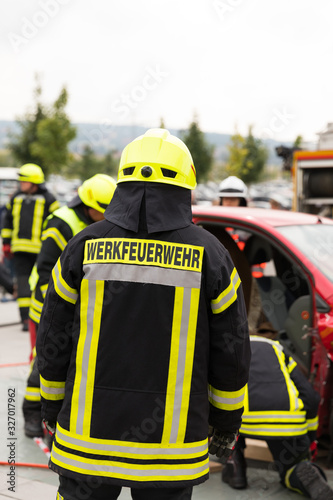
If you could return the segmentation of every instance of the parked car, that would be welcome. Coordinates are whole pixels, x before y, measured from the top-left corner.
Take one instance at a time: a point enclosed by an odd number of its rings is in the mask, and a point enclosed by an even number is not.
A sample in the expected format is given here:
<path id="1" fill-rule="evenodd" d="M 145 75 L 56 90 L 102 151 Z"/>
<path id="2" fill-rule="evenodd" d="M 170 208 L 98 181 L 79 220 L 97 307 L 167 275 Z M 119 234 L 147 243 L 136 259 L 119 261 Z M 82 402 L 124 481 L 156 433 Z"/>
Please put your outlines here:
<path id="1" fill-rule="evenodd" d="M 255 290 L 259 291 L 261 311 L 279 333 L 279 340 L 289 351 L 321 396 L 318 435 L 326 443 L 327 437 L 333 437 L 333 324 L 333 220 L 309 214 L 285 211 L 244 207 L 199 206 L 193 206 L 193 221 L 215 235 L 228 249 L 234 261 L 242 280 L 245 300 L 248 310 L 249 324 L 253 319 L 253 308 L 251 304 Z"/>

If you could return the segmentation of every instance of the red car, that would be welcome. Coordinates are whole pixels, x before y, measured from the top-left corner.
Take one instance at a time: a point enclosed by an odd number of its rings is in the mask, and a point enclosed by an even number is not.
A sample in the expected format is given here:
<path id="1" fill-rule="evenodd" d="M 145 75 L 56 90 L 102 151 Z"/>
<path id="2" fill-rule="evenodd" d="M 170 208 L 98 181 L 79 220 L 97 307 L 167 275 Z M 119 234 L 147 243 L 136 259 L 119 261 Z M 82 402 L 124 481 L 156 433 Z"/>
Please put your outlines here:
<path id="1" fill-rule="evenodd" d="M 234 261 L 242 280 L 250 327 L 258 318 L 258 308 L 279 333 L 279 340 L 286 347 L 321 395 L 318 437 L 333 436 L 333 257 L 333 220 L 315 215 L 286 211 L 255 208 L 208 206 L 192 206 L 194 223 L 213 233 L 228 249 Z M 260 308 L 256 307 L 257 302 L 259 297 Z"/>

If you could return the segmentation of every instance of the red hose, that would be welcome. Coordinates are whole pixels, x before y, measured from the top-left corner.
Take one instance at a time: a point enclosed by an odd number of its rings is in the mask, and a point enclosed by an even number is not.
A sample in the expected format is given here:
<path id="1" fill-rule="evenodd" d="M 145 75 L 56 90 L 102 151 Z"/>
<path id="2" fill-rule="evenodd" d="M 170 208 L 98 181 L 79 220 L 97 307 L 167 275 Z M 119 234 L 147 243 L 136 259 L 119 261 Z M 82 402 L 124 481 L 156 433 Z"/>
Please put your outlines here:
<path id="1" fill-rule="evenodd" d="M 15 464 L 10 464 L 15 467 L 18 466 L 27 467 L 44 468 L 48 468 L 48 465 L 46 464 L 37 464 L 31 463 L 15 462 Z M 8 462 L 2 461 L 0 461 L 0 465 L 9 466 Z"/>
<path id="2" fill-rule="evenodd" d="M 0 364 L 0 368 L 9 367 L 21 366 L 28 365 L 31 363 L 29 362 L 17 362 L 19 363 L 14 363 Z"/>

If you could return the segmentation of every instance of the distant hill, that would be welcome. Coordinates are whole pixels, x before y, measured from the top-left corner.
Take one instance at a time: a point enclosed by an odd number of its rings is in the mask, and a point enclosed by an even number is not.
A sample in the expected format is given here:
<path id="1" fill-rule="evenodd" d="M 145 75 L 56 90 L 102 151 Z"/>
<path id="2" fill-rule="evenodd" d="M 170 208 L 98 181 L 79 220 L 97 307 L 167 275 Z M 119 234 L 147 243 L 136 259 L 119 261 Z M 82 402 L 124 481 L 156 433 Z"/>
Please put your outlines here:
<path id="1" fill-rule="evenodd" d="M 89 144 L 97 154 L 105 154 L 111 150 L 116 150 L 120 151 L 131 141 L 139 135 L 145 132 L 147 128 L 139 125 L 127 125 L 123 126 L 115 125 L 106 125 L 95 123 L 75 123 L 77 130 L 77 137 L 70 144 L 70 150 L 75 153 L 81 153 L 84 145 Z M 222 162 L 226 160 L 228 155 L 227 146 L 230 140 L 231 134 L 223 134 L 208 132 L 205 135 L 207 141 L 215 146 L 215 159 Z M 0 120 L 0 149 L 5 149 L 8 136 L 9 129 L 14 132 L 18 131 L 17 124 L 13 121 Z M 281 159 L 276 156 L 275 147 L 282 144 L 272 139 L 267 139 L 263 141 L 269 152 L 268 164 L 281 166 Z M 179 136 L 181 131 L 178 129 L 169 129 L 172 134 Z M 290 146 L 292 143 L 284 142 L 284 146 Z"/>

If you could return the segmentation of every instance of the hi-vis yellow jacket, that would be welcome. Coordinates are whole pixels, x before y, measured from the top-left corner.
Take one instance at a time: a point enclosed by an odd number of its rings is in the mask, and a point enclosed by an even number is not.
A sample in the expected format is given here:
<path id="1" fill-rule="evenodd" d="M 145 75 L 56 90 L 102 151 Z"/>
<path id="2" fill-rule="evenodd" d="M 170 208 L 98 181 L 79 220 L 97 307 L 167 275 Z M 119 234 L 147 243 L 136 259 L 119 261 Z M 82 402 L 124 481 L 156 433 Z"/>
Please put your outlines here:
<path id="1" fill-rule="evenodd" d="M 242 421 L 240 432 L 245 436 L 254 437 L 260 439 L 274 439 L 297 436 L 309 433 L 310 440 L 315 439 L 315 432 L 318 426 L 318 419 L 317 414 L 320 397 L 297 367 L 296 361 L 284 352 L 283 346 L 278 342 L 260 336 L 250 335 L 252 353 L 249 382 L 246 391 Z"/>
<path id="2" fill-rule="evenodd" d="M 39 186 L 35 194 L 27 194 L 20 191 L 14 194 L 6 206 L 1 234 L 3 242 L 11 245 L 11 250 L 13 253 L 22 252 L 38 254 L 41 247 L 41 236 L 43 223 L 48 215 L 60 207 L 59 203 L 51 193 L 43 186 Z"/>
<path id="3" fill-rule="evenodd" d="M 29 316 L 35 323 L 39 323 L 42 309 L 51 273 L 56 262 L 70 239 L 87 226 L 89 222 L 79 210 L 67 206 L 63 206 L 48 216 L 45 222 L 41 238 L 42 244 L 40 252 L 38 256 L 30 277 L 29 282 L 32 293 L 31 296 L 31 303 L 29 311 Z"/>
<path id="4" fill-rule="evenodd" d="M 41 377 L 42 415 L 49 420 L 57 420 L 57 428 L 51 456 L 51 468 L 61 474 L 79 479 L 98 476 L 105 482 L 135 487 L 195 485 L 207 479 L 209 470 L 208 447 L 208 424 L 223 431 L 236 431 L 240 426 L 245 388 L 248 378 L 250 351 L 246 314 L 239 277 L 227 252 L 214 236 L 193 224 L 180 229 L 150 234 L 144 231 L 135 233 L 106 220 L 87 227 L 69 242 L 53 270 L 41 317 L 37 341 L 38 365 Z"/>

